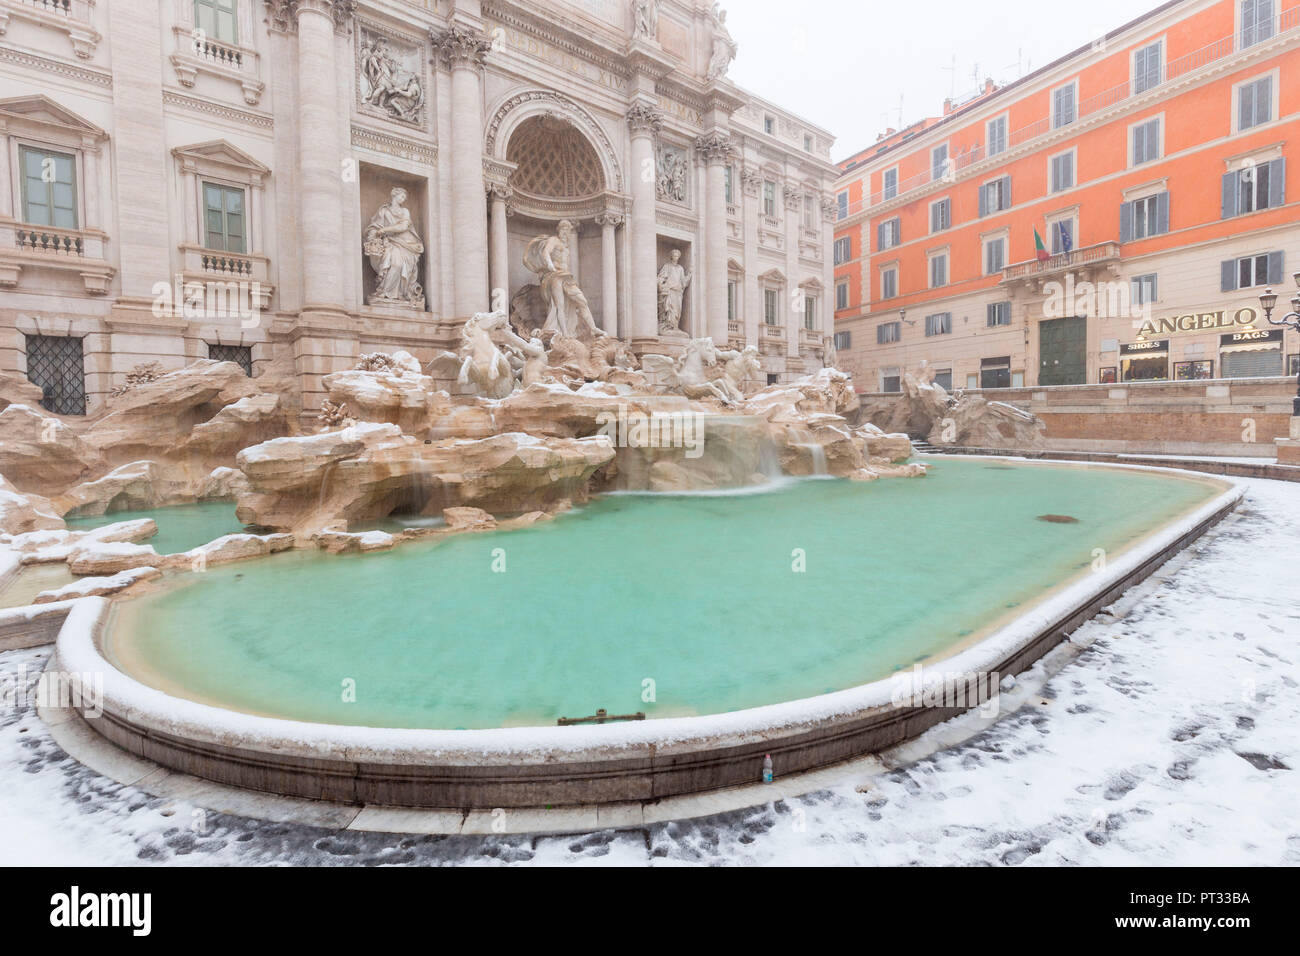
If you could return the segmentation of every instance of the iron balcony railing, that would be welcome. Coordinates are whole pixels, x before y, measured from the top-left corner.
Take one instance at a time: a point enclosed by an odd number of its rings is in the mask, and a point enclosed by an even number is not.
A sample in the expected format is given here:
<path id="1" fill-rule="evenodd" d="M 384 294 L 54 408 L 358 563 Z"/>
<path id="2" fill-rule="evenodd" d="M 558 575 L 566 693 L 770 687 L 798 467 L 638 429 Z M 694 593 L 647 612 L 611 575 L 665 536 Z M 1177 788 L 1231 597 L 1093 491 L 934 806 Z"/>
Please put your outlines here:
<path id="1" fill-rule="evenodd" d="M 1050 115 L 1009 133 L 1004 148 L 986 156 L 986 146 L 977 144 L 972 148 L 949 158 L 940 168 L 927 170 L 899 182 L 893 188 L 872 193 L 868 200 L 860 200 L 839 206 L 837 221 L 841 221 L 887 202 L 891 202 L 937 182 L 952 182 L 959 173 L 987 159 L 1023 145 L 1055 131 L 1076 124 L 1086 117 L 1112 108 L 1128 100 L 1148 94 L 1260 43 L 1300 28 L 1300 5 L 1275 15 L 1272 20 L 1223 38 L 1165 64 L 1157 81 L 1135 91 L 1132 79 L 1078 103 L 1071 120 L 1056 127 Z"/>

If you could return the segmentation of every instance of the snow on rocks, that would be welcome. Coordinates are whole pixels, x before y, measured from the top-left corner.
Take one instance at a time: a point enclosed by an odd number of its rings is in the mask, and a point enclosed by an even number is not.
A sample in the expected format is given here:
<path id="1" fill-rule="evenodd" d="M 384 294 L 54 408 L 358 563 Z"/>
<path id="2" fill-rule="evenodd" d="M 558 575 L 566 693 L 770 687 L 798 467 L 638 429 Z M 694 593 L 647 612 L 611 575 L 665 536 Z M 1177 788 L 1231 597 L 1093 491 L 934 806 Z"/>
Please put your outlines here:
<path id="1" fill-rule="evenodd" d="M 188 477 L 175 466 L 169 466 L 150 460 L 141 460 L 120 466 L 101 478 L 80 484 L 56 498 L 56 506 L 65 514 L 74 513 L 79 516 L 98 516 L 113 510 L 143 510 L 191 502 L 193 498 Z"/>
<path id="2" fill-rule="evenodd" d="M 397 537 L 382 531 L 374 531 L 355 533 L 327 530 L 316 535 L 314 539 L 318 547 L 332 554 L 337 554 L 363 552 L 367 553 L 391 549 L 397 544 Z"/>
<path id="3" fill-rule="evenodd" d="M 185 552 L 167 557 L 166 564 L 171 567 L 201 569 L 208 566 L 263 556 L 291 549 L 294 545 L 294 537 L 289 534 L 256 535 L 248 534 L 230 534 Z"/>
<path id="4" fill-rule="evenodd" d="M 0 532 L 7 534 L 20 534 L 33 531 L 65 528 L 64 520 L 57 514 L 50 500 L 37 495 L 21 493 L 0 474 Z"/>
<path id="5" fill-rule="evenodd" d="M 150 566 L 157 567 L 162 558 L 153 547 L 125 542 L 83 541 L 77 543 L 67 558 L 70 571 L 77 575 L 100 576 L 113 575 L 126 570 Z"/>
<path id="6" fill-rule="evenodd" d="M 44 604 L 86 597 L 103 596 L 117 594 L 140 582 L 160 578 L 163 572 L 156 567 L 146 566 L 126 570 L 107 577 L 85 577 L 56 589 L 41 592 L 34 598 L 33 604 Z"/>

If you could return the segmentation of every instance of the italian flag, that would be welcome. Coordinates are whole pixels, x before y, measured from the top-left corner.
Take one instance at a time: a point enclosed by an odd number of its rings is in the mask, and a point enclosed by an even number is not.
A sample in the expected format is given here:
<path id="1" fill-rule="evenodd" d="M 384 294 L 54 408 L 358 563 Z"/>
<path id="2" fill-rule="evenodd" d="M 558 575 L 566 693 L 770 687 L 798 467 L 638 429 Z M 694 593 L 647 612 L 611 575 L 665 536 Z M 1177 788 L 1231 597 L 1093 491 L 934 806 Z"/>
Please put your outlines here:
<path id="1" fill-rule="evenodd" d="M 1051 258 L 1047 250 L 1044 241 L 1035 226 L 1034 231 L 1034 235 L 1036 258 L 1040 261 L 1045 261 Z"/>

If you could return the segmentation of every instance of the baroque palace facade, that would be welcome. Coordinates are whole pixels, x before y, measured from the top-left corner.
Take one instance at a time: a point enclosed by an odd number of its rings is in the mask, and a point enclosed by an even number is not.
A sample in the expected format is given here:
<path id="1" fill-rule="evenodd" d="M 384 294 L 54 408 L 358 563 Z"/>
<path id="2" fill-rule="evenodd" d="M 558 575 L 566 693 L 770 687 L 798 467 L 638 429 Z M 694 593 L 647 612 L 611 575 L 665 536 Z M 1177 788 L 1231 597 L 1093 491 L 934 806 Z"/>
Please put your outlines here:
<path id="1" fill-rule="evenodd" d="M 1300 260 L 1300 0 L 1174 0 L 1000 90 L 990 83 L 965 102 L 945 104 L 944 114 L 883 135 L 877 143 L 842 162 L 835 251 L 836 342 L 841 363 L 863 391 L 898 391 L 902 375 L 925 363 L 948 388 L 994 388 L 1280 376 L 1297 372 L 1300 337 L 1265 323 L 1258 297 L 1270 285 L 1288 301 Z"/>
<path id="2" fill-rule="evenodd" d="M 362 353 L 406 349 L 425 361 L 456 344 L 460 324 L 473 313 L 506 308 L 523 328 L 538 320 L 537 277 L 527 257 L 532 239 L 564 233 L 570 264 L 599 326 L 642 352 L 674 353 L 692 335 L 758 347 L 769 382 L 820 368 L 830 319 L 831 247 L 835 214 L 831 135 L 725 79 L 736 49 L 719 6 L 699 0 L 77 0 L 0 0 L 0 373 L 24 375 L 44 387 L 49 410 L 69 415 L 91 412 L 135 367 L 152 361 L 169 370 L 206 357 L 238 361 L 253 375 L 272 362 L 295 370 L 307 412 L 318 408 L 325 374 L 353 366 Z"/>

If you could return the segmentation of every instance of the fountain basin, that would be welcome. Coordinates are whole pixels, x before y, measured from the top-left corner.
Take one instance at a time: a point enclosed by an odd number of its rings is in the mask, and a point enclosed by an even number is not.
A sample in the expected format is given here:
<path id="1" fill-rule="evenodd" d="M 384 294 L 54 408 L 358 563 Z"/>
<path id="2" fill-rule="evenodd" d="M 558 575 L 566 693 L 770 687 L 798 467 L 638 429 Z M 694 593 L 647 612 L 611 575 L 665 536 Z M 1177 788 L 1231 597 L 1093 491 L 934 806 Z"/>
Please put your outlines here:
<path id="1" fill-rule="evenodd" d="M 990 509 L 969 494 L 991 475 L 1012 507 L 1002 510 L 1011 565 L 1024 565 L 1038 535 L 1058 535 L 1067 544 L 1048 581 L 1018 582 L 972 606 L 954 588 L 960 563 L 982 564 L 982 556 L 963 559 L 943 565 L 904 571 L 929 599 L 887 610 L 896 581 L 882 580 L 874 594 L 845 591 L 845 585 L 890 565 L 851 560 L 824 584 L 790 570 L 792 544 L 779 558 L 793 588 L 837 588 L 858 638 L 825 620 L 795 632 L 778 620 L 770 633 L 784 636 L 786 673 L 778 683 L 761 681 L 771 646 L 757 622 L 771 610 L 761 599 L 781 578 L 750 578 L 750 588 L 720 595 L 714 609 L 734 610 L 731 626 L 701 627 L 691 636 L 723 661 L 690 689 L 689 675 L 656 680 L 664 703 L 625 702 L 652 673 L 634 661 L 635 686 L 626 692 L 561 666 L 558 678 L 590 695 L 558 702 L 564 716 L 582 716 L 602 706 L 617 714 L 643 708 L 652 719 L 632 724 L 574 727 L 544 726 L 539 707 L 527 700 L 530 684 L 517 672 L 507 697 L 521 702 L 522 713 L 462 716 L 462 731 L 430 711 L 421 718 L 391 691 L 377 695 L 387 713 L 371 713 L 369 727 L 341 716 L 367 713 L 352 703 L 319 713 L 291 694 L 254 687 L 255 706 L 156 670 L 166 655 L 132 652 L 129 635 L 149 632 L 119 627 L 168 595 L 129 604 L 113 622 L 104 602 L 85 602 L 72 613 L 59 639 L 58 664 L 65 672 L 105 673 L 104 714 L 90 726 L 128 750 L 177 769 L 239 786 L 351 803 L 444 807 L 529 806 L 640 800 L 754 782 L 769 752 L 780 775 L 820 767 L 893 745 L 958 712 L 961 708 L 899 705 L 914 660 L 988 679 L 1017 673 L 1229 510 L 1241 493 L 1224 483 L 1136 470 L 976 462 L 941 461 L 932 481 L 896 483 L 917 488 L 913 511 L 943 513 L 942 474 L 957 482 L 962 508 L 974 515 L 954 533 L 973 534 Z M 712 542 L 715 565 L 748 553 L 768 555 L 767 539 L 742 535 Z M 884 489 L 830 481 L 804 483 L 824 496 L 842 492 L 859 505 L 875 501 Z M 818 560 L 815 513 L 844 524 L 833 500 L 803 514 L 808 560 Z M 335 695 L 340 671 L 330 649 L 302 646 L 301 661 L 316 661 Z M 629 635 L 625 623 L 596 617 L 583 619 L 610 648 Z M 753 496 L 768 525 L 781 526 L 779 494 Z M 882 652 L 880 635 L 919 613 L 922 623 Z M 388 653 L 373 641 L 356 640 L 352 669 Z M 560 595 L 610 583 L 554 574 Z M 872 544 L 899 561 L 914 548 L 881 534 Z M 659 647 L 664 658 L 655 669 L 668 674 L 689 643 Z M 419 684 L 409 639 L 391 657 Z M 672 543 L 671 521 L 646 526 L 647 542 Z M 566 632 L 542 629 L 529 636 L 535 645 L 556 647 Z M 729 669 L 747 675 L 721 694 L 708 692 Z M 1007 466 L 1040 490 L 1033 496 L 1007 478 Z M 1078 525 L 1036 521 L 1044 513 L 1074 515 Z M 874 506 L 898 513 L 911 492 Z M 246 679 L 251 666 L 236 655 L 227 664 Z M 1094 547 L 1107 550 L 1106 567 L 1093 571 Z M 527 560 L 528 543 L 508 543 L 514 533 L 498 536 Z M 256 604 L 251 588 L 230 619 Z M 244 565 L 245 581 L 273 565 Z M 493 700 L 470 680 L 468 698 Z M 569 520 L 607 518 L 601 502 L 588 515 Z M 491 546 L 491 536 L 474 536 L 465 546 Z M 541 533 L 568 536 L 564 520 Z M 742 499 L 704 498 L 710 508 Z M 510 589 L 528 592 L 522 572 Z M 1103 514 L 1119 517 L 1108 530 L 1100 522 Z M 723 515 L 721 524 L 737 529 L 735 515 Z M 358 702 L 367 694 L 364 679 L 357 681 Z M 381 556 L 355 559 L 357 570 Z M 215 665 L 204 658 L 196 666 L 209 673 Z M 521 643 L 504 656 L 520 660 Z M 204 580 L 189 588 L 223 587 Z"/>

